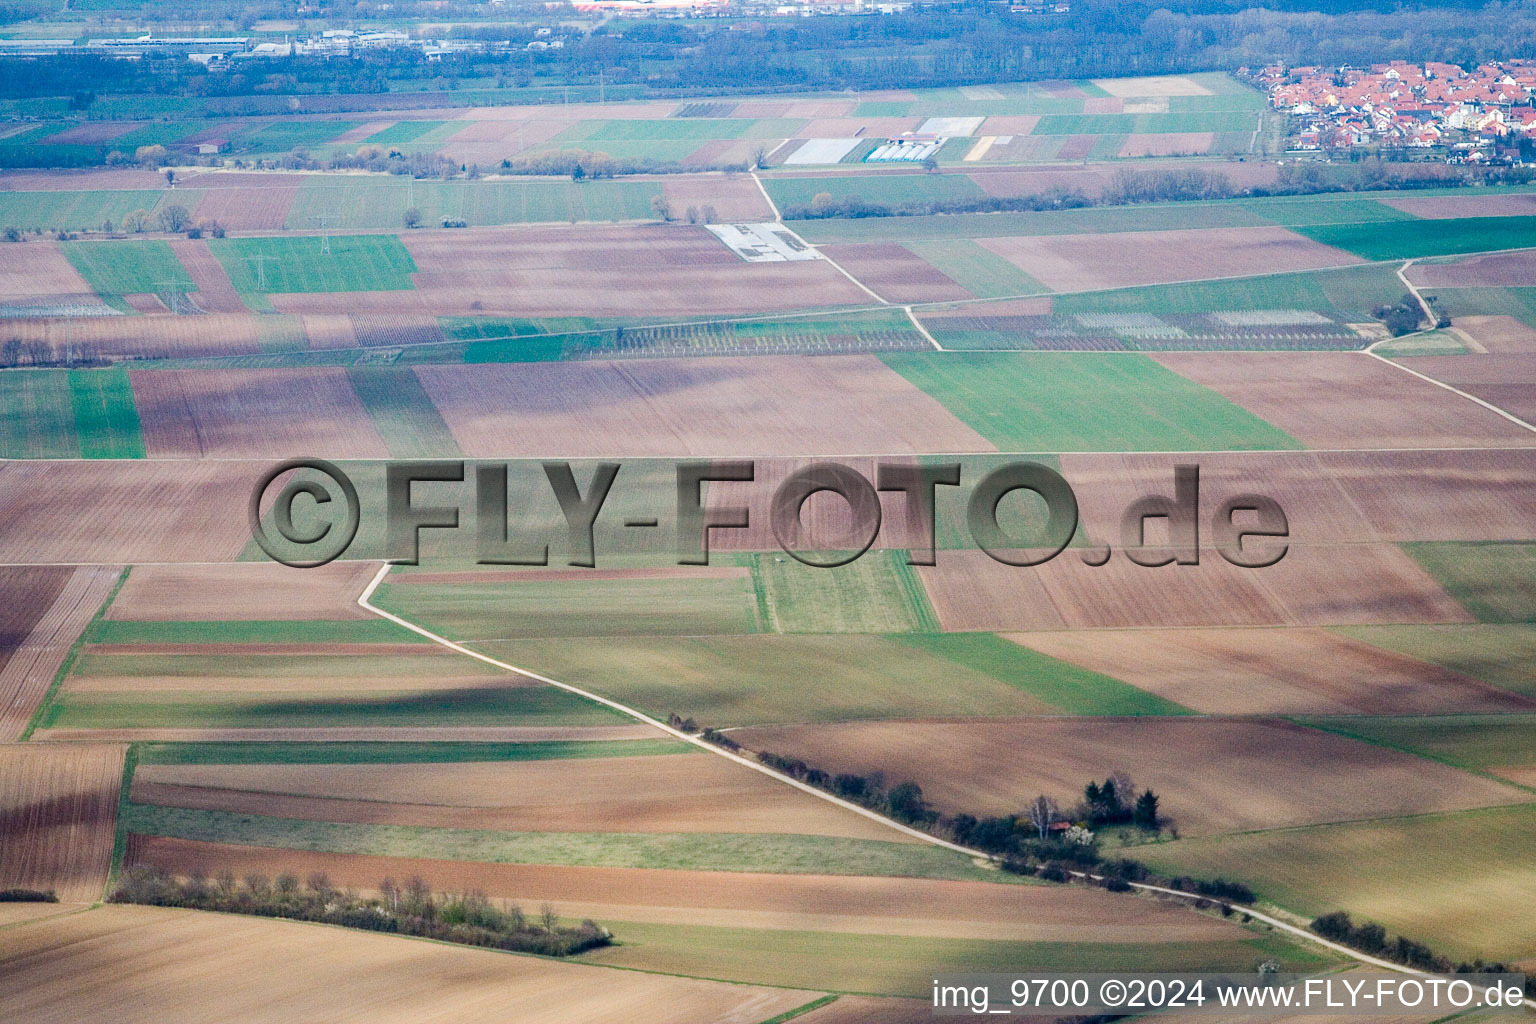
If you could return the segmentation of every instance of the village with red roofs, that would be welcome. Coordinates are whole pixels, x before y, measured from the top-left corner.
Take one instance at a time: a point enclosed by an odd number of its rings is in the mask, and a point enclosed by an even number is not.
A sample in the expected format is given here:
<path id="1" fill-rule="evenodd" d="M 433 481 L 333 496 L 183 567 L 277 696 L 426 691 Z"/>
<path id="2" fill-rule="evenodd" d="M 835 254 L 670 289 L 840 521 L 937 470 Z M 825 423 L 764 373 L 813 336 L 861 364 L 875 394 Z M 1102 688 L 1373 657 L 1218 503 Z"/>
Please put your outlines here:
<path id="1" fill-rule="evenodd" d="M 1481 64 L 1470 71 L 1456 64 L 1395 61 L 1363 68 L 1267 67 L 1256 74 L 1274 108 L 1297 118 L 1292 148 L 1299 150 L 1329 150 L 1362 147 L 1444 151 L 1446 159 L 1456 162 L 1519 161 L 1523 140 L 1527 153 L 1536 136 L 1536 60 Z"/>

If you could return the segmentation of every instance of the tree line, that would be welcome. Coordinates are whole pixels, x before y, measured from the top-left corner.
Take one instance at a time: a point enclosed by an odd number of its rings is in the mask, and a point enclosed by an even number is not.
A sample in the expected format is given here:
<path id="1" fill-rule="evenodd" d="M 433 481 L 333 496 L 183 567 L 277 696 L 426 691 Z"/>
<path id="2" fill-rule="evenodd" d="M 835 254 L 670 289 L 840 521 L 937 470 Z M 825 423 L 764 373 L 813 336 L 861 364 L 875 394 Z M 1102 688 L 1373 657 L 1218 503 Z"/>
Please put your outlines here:
<path id="1" fill-rule="evenodd" d="M 402 886 L 387 877 L 380 883 L 377 897 L 363 897 L 354 890 L 335 887 L 324 873 L 312 873 L 302 886 L 296 874 L 284 872 L 271 879 L 256 872 L 238 880 L 227 868 L 211 879 L 199 871 L 179 879 L 154 866 L 129 867 L 108 902 L 181 907 L 332 924 L 372 931 L 396 933 L 454 943 L 551 956 L 569 956 L 611 944 L 612 934 L 589 919 L 574 927 L 563 926 L 552 905 L 545 903 L 536 917 L 529 917 L 517 906 L 496 907 L 483 893 L 437 894 L 426 880 L 414 876 Z"/>
<path id="2" fill-rule="evenodd" d="M 1312 931 L 1322 937 L 1351 947 L 1367 954 L 1434 973 L 1487 974 L 1508 974 L 1521 973 L 1517 967 L 1501 962 L 1486 962 L 1480 958 L 1453 964 L 1449 958 L 1435 952 L 1425 944 L 1400 935 L 1390 937 L 1382 924 L 1369 921 L 1356 924 L 1346 911 L 1336 911 L 1316 917 L 1309 926 Z M 1525 990 L 1529 996 L 1536 996 L 1536 974 L 1526 979 Z"/>

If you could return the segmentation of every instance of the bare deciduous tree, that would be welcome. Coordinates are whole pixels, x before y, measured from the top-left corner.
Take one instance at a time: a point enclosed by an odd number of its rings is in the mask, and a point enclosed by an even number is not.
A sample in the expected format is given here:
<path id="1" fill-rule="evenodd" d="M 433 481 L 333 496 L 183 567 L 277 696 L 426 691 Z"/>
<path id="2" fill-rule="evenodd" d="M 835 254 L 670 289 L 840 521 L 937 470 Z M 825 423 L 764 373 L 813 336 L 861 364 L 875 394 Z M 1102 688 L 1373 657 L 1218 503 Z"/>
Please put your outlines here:
<path id="1" fill-rule="evenodd" d="M 1029 806 L 1027 812 L 1030 823 L 1036 828 L 1039 838 L 1043 840 L 1046 836 L 1049 828 L 1060 816 L 1059 808 L 1056 802 L 1051 798 L 1043 794 L 1036 797 Z"/>

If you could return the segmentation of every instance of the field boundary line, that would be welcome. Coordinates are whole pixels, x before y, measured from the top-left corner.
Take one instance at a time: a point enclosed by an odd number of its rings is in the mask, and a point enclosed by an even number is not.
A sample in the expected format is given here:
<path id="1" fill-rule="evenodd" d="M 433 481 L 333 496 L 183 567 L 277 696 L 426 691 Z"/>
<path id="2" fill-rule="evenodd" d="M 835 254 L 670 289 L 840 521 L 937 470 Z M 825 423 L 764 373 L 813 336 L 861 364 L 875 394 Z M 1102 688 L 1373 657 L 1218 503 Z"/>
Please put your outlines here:
<path id="1" fill-rule="evenodd" d="M 901 306 L 903 311 L 917 331 L 938 351 L 945 351 L 924 325 L 920 321 L 914 312 L 911 304 Z"/>
<path id="2" fill-rule="evenodd" d="M 906 825 L 769 768 L 761 763 L 732 752 L 661 722 L 631 707 L 575 686 L 512 665 L 468 648 L 374 605 L 371 599 L 390 571 L 392 563 L 385 562 L 357 599 L 357 604 L 364 609 L 398 624 L 446 648 L 507 671 L 536 680 L 618 711 L 671 736 L 751 769 L 782 783 L 927 844 L 990 862 L 994 860 L 992 855 L 960 845 Z M 1207 897 L 1211 903 L 1245 914 L 1274 928 L 1367 965 L 1395 972 L 1422 975 L 1429 972 L 1374 957 L 1323 937 L 1254 908 Z M 1189 900 L 1193 894 L 1142 882 L 1130 882 L 1131 887 L 1140 891 Z M 1075 877 L 1094 880 L 1103 878 L 1086 872 L 1072 872 Z M 1536 1008 L 1536 1000 L 1526 1000 L 1526 1006 Z"/>
<path id="3" fill-rule="evenodd" d="M 1451 392 L 1492 412 L 1528 431 L 1536 433 L 1536 426 L 1483 399 L 1372 351 L 1366 350 L 1363 354 L 1394 367 L 1399 370 Z"/>

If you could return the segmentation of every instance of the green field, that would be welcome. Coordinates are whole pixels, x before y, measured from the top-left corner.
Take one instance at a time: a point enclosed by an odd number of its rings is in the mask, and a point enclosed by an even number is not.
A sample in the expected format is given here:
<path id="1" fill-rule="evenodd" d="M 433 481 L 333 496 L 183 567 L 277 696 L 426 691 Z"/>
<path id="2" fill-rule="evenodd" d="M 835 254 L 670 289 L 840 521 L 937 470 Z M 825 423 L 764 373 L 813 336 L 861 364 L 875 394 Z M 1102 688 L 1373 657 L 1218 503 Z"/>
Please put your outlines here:
<path id="1" fill-rule="evenodd" d="M 1161 871 L 1240 880 L 1285 908 L 1310 917 L 1342 908 L 1359 920 L 1374 920 L 1454 958 L 1522 959 L 1536 949 L 1536 916 L 1528 911 L 1536 902 L 1536 860 L 1531 857 L 1531 836 L 1536 833 L 1536 805 L 1180 840 L 1136 848 L 1134 856 Z"/>
<path id="2" fill-rule="evenodd" d="M 1058 314 L 1103 313 L 1197 314 L 1217 311 L 1264 310 L 1304 310 L 1336 313 L 1349 322 L 1370 322 L 1373 307 L 1398 301 L 1403 287 L 1391 266 L 1365 266 L 1308 272 L 1067 294 L 1053 297 L 1053 311 Z M 986 307 L 978 305 L 975 309 L 984 313 Z"/>
<path id="3" fill-rule="evenodd" d="M 341 292 L 356 291 L 407 290 L 415 288 L 411 276 L 418 267 L 399 239 L 391 235 L 331 236 L 329 254 L 323 253 L 321 237 L 255 237 L 210 240 L 209 245 L 238 291 L 245 293 Z M 260 285 L 264 273 L 265 288 Z"/>
<path id="4" fill-rule="evenodd" d="M 352 386 L 367 411 L 374 426 L 395 458 L 452 458 L 462 454 L 451 432 L 415 374 L 411 371 L 384 367 L 350 367 L 347 372 Z"/>
<path id="5" fill-rule="evenodd" d="M 933 239 L 906 242 L 905 247 L 978 297 L 989 298 L 1045 293 L 1051 290 L 1009 261 L 969 239 Z"/>
<path id="6" fill-rule="evenodd" d="M 1536 544 L 1516 542 L 1429 542 L 1404 544 L 1404 548 L 1460 603 L 1481 623 L 1536 623 Z"/>
<path id="7" fill-rule="evenodd" d="M 320 145 L 362 124 L 360 121 L 302 120 L 274 121 L 236 139 L 236 148 L 244 152 L 279 153 Z"/>
<path id="8" fill-rule="evenodd" d="M 886 637 L 845 634 L 593 639 L 576 644 L 558 640 L 514 641 L 472 645 L 513 665 L 592 690 L 663 718 L 672 711 L 715 727 L 803 722 L 821 722 L 932 716 L 1055 714 L 1055 708 L 1004 681 Z"/>
<path id="9" fill-rule="evenodd" d="M 996 941 L 946 938 L 650 924 L 604 920 L 618 937 L 618 944 L 583 956 L 583 961 L 754 984 L 796 986 L 830 991 L 908 996 L 930 996 L 934 972 L 1008 972 L 1027 970 L 1081 971 L 1085 963 L 1100 971 L 1252 970 L 1255 964 L 1271 957 L 1293 969 L 1316 969 L 1323 962 L 1309 950 L 1269 936 L 1236 942 L 1075 943 Z"/>
<path id="10" fill-rule="evenodd" d="M 619 740 L 611 741 L 553 741 L 494 743 L 471 742 L 309 742 L 143 743 L 134 745 L 136 764 L 378 764 L 498 762 L 644 756 L 699 753 L 697 746 L 679 741 L 657 740 Z"/>
<path id="11" fill-rule="evenodd" d="M 68 382 L 76 436 L 79 440 L 80 456 L 86 458 L 132 459 L 145 457 L 146 451 L 130 379 L 125 369 L 115 368 L 86 371 L 68 371 Z"/>
<path id="12" fill-rule="evenodd" d="M 417 634 L 384 619 L 371 618 L 362 620 L 224 621 L 136 621 L 101 619 L 92 623 L 83 636 L 87 643 L 119 644 L 280 643 L 303 644 L 348 643 L 430 643 Z"/>
<path id="13" fill-rule="evenodd" d="M 692 141 L 725 140 L 745 137 L 753 121 L 745 119 L 717 118 L 667 118 L 663 119 L 623 119 L 582 121 L 553 138 L 553 142 L 559 144 L 587 141 L 596 142 L 623 141 Z"/>
<path id="14" fill-rule="evenodd" d="M 754 581 L 762 588 L 761 598 L 771 629 L 785 633 L 896 633 L 938 629 L 938 622 L 915 570 L 906 564 L 906 551 L 870 551 L 849 564 L 833 568 L 809 567 L 783 553 L 752 556 Z"/>
<path id="15" fill-rule="evenodd" d="M 1503 714 L 1327 719 L 1306 720 L 1306 724 L 1440 760 L 1464 768 L 1487 770 L 1536 764 L 1536 714 Z"/>
<path id="16" fill-rule="evenodd" d="M 278 728 L 364 726 L 583 726 L 628 723 L 631 719 L 553 687 L 467 687 L 462 689 L 311 697 L 279 695 L 257 700 L 249 693 L 198 694 L 191 679 L 190 691 L 100 695 L 64 693 L 44 709 L 37 728 L 101 729 L 106 728 L 159 728 L 171 723 L 184 728 Z M 358 672 L 360 667 L 348 665 L 348 671 Z"/>
<path id="17" fill-rule="evenodd" d="M 419 653 L 402 654 L 338 653 L 333 654 L 263 653 L 241 653 L 237 661 L 227 654 L 185 653 L 103 653 L 86 647 L 74 664 L 74 675 L 187 680 L 185 694 L 199 691 L 198 680 L 214 677 L 234 677 L 249 681 L 249 691 L 260 693 L 271 689 L 263 680 L 300 678 L 316 680 L 314 689 L 322 690 L 326 678 L 362 677 L 400 678 L 402 691 L 413 687 L 412 679 L 482 679 L 497 672 L 473 660 L 453 655 L 434 644 L 422 643 Z M 204 696 L 211 701 L 224 699 L 211 691 Z"/>
<path id="18" fill-rule="evenodd" d="M 1358 224 L 1328 224 L 1300 227 L 1296 231 L 1322 243 L 1344 249 L 1370 260 L 1383 260 L 1458 254 L 1536 246 L 1536 217 L 1476 217 L 1460 219 L 1398 221 Z"/>
<path id="19" fill-rule="evenodd" d="M 465 126 L 465 122 L 453 122 L 420 120 L 397 122 L 370 135 L 362 140 L 363 144 L 387 145 L 387 144 L 416 142 L 425 136 L 449 125 L 455 126 L 455 130 L 460 130 Z"/>
<path id="20" fill-rule="evenodd" d="M 1187 709 L 1121 681 L 1048 656 L 991 633 L 956 633 L 901 637 L 898 641 L 912 648 L 1003 681 L 1068 715 L 1174 715 L 1190 713 Z"/>
<path id="21" fill-rule="evenodd" d="M 202 841 L 340 853 L 477 862 L 688 870 L 962 879 L 995 881 L 1004 875 L 974 867 L 967 857 L 926 844 L 793 834 L 561 832 L 520 832 L 321 822 L 218 811 L 195 810 L 130 803 L 126 809 L 126 828 L 132 832 Z"/>
<path id="22" fill-rule="evenodd" d="M 115 225 L 120 223 L 125 215 L 135 210 L 151 211 L 162 198 L 175 194 L 157 190 L 88 190 L 76 191 L 54 190 L 48 191 L 0 191 L 0 225 L 16 227 L 22 229 L 99 229 L 108 219 Z"/>
<path id="23" fill-rule="evenodd" d="M 1147 357 L 1128 353 L 888 353 L 880 358 L 1004 451 L 1178 451 L 1292 449 L 1302 447 L 1293 438 L 1215 393 L 1165 369 Z"/>
<path id="24" fill-rule="evenodd" d="M 605 155 L 619 161 L 652 161 L 663 164 L 680 163 L 708 140 L 687 138 L 677 139 L 636 139 L 591 138 L 572 141 L 549 142 L 531 146 L 518 155 L 532 156 L 546 152 L 581 152 Z"/>
<path id="25" fill-rule="evenodd" d="M 589 637 L 643 635 L 707 635 L 757 632 L 759 614 L 749 574 L 731 578 L 575 579 L 520 582 L 433 584 L 390 584 L 379 588 L 376 604 L 457 641 L 548 637 Z"/>
<path id="26" fill-rule="evenodd" d="M 654 220 L 651 199 L 663 191 L 660 182 L 603 179 L 596 181 L 419 181 L 409 178 L 328 179 L 312 175 L 300 188 L 285 223 L 292 229 L 314 227 L 311 217 L 328 216 L 331 226 L 343 230 L 401 228 L 406 209 L 418 209 L 424 226 L 433 227 L 446 217 L 465 220 L 471 226 L 493 226 L 516 223 L 541 222 Z"/>
<path id="27" fill-rule="evenodd" d="M 1397 221 L 1423 223 L 1411 215 L 1374 199 L 1332 196 L 1286 199 L 1261 199 L 1242 201 L 1243 206 L 1279 225 L 1291 227 L 1356 224 L 1370 224 Z"/>
<path id="28" fill-rule="evenodd" d="M 1498 687 L 1536 698 L 1536 626 L 1507 624 L 1503 625 L 1460 625 L 1335 627 L 1334 631 L 1370 644 L 1440 665 Z"/>
<path id="29" fill-rule="evenodd" d="M 883 172 L 852 175 L 834 175 L 813 177 L 789 176 L 764 178 L 764 183 L 775 203 L 781 207 L 797 205 L 811 206 L 816 195 L 825 193 L 838 201 L 855 198 L 874 203 L 897 205 L 951 199 L 980 199 L 986 194 L 970 177 L 958 174 L 917 174 Z"/>
<path id="30" fill-rule="evenodd" d="M 157 240 L 137 241 L 115 241 L 63 242 L 59 244 L 66 257 L 97 293 L 103 296 L 146 293 L 195 292 L 196 286 L 166 242 Z"/>

